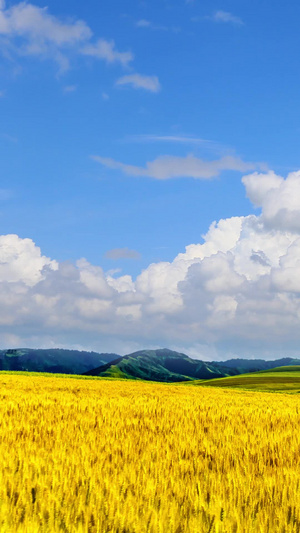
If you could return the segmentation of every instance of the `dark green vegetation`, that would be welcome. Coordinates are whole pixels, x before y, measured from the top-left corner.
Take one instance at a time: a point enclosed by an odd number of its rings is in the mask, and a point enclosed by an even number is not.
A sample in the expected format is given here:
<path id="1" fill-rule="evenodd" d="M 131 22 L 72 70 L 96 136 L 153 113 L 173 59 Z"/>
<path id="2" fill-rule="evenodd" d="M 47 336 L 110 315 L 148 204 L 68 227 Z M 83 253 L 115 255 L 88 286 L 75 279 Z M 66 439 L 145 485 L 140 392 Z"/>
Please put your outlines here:
<path id="1" fill-rule="evenodd" d="M 0 370 L 42 372 L 69 374 L 82 374 L 91 369 L 115 359 L 116 354 L 99 353 L 73 350 L 53 349 L 10 349 L 0 351 Z"/>
<path id="2" fill-rule="evenodd" d="M 232 377 L 223 378 L 216 380 L 193 382 L 193 385 L 217 387 L 235 389 L 277 392 L 300 392 L 300 365 L 296 366 L 285 366 L 263 371 L 247 374 L 239 375 Z"/>

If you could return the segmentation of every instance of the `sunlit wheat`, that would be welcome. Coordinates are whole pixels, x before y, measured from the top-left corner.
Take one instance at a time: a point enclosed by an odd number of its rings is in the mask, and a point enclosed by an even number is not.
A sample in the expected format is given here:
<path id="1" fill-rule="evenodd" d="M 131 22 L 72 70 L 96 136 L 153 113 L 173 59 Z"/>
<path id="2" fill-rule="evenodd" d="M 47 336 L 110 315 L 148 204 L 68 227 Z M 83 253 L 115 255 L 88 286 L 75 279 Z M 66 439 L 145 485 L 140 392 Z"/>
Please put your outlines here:
<path id="1" fill-rule="evenodd" d="M 0 379 L 1 388 L 0 409 L 0 531 L 38 533 L 48 532 L 159 533 L 201 533 L 300 532 L 300 407 L 297 395 L 234 391 L 187 386 L 123 381 L 87 380 L 1 374 Z"/>

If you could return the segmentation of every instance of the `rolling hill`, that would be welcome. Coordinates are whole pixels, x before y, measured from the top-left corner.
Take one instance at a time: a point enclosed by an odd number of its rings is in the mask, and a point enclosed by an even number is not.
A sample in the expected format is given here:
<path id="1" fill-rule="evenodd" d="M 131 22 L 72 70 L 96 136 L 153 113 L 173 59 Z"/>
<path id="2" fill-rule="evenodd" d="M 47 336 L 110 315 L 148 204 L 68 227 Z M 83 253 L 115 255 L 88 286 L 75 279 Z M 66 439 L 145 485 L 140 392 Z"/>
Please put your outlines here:
<path id="1" fill-rule="evenodd" d="M 242 374 L 252 372 L 256 372 L 264 370 L 269 370 L 278 367 L 294 365 L 300 365 L 300 359 L 283 358 L 276 360 L 268 361 L 261 359 L 243 359 L 231 359 L 226 361 L 220 362 L 213 362 L 214 365 L 218 367 L 218 366 L 235 369 L 237 374 Z"/>
<path id="2" fill-rule="evenodd" d="M 42 372 L 70 374 L 81 374 L 100 365 L 102 365 L 116 358 L 116 354 L 101 353 L 74 350 L 54 349 L 25 349 L 16 349 L 0 350 L 0 370 Z"/>
<path id="3" fill-rule="evenodd" d="M 119 357 L 107 364 L 86 372 L 86 375 L 108 377 L 113 377 L 127 379 L 141 379 L 155 381 L 170 382 L 191 381 L 189 380 L 221 378 L 225 376 L 236 375 L 235 368 L 227 368 L 220 365 L 216 366 L 215 364 L 192 359 L 185 354 L 166 349 L 159 349 L 157 350 L 143 350 L 127 355 L 123 357 Z"/>
<path id="4" fill-rule="evenodd" d="M 193 382 L 193 385 L 216 387 L 236 389 L 276 392 L 289 392 L 300 393 L 300 365 L 295 365 L 293 366 L 284 366 L 258 372 L 239 375 L 206 381 Z"/>

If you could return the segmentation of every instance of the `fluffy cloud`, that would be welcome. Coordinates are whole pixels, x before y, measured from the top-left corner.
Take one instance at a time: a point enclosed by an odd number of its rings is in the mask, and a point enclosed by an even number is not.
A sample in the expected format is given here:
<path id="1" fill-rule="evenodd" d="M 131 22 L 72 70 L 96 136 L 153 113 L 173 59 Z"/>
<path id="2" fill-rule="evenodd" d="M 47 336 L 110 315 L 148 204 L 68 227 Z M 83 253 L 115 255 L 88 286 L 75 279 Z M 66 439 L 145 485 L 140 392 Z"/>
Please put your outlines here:
<path id="1" fill-rule="evenodd" d="M 40 249 L 35 245 L 31 239 L 22 239 L 15 235 L 4 235 L 0 237 L 0 282 L 17 282 L 21 281 L 29 286 L 33 286 L 43 278 L 43 269 L 48 268 L 55 271 L 58 267 L 57 263 L 42 255 Z"/>
<path id="2" fill-rule="evenodd" d="M 161 87 L 157 76 L 147 76 L 136 73 L 134 74 L 126 75 L 122 77 L 117 80 L 116 85 L 122 86 L 123 85 L 129 85 L 136 89 L 143 89 L 152 92 L 156 93 L 160 91 Z"/>
<path id="3" fill-rule="evenodd" d="M 13 339 L 20 344 L 80 346 L 98 349 L 107 349 L 126 352 L 144 346 L 174 346 L 195 356 L 198 349 L 202 358 L 251 355 L 272 357 L 296 353 L 300 340 L 300 230 L 294 222 L 296 210 L 300 218 L 299 191 L 300 173 L 292 173 L 285 179 L 272 173 L 247 175 L 243 180 L 249 197 L 263 208 L 258 215 L 235 217 L 213 222 L 200 244 L 191 244 L 171 262 L 154 263 L 139 274 L 136 280 L 127 275 L 116 277 L 116 273 L 105 274 L 99 266 L 93 266 L 83 258 L 75 264 L 63 263 L 59 264 L 42 255 L 40 249 L 29 239 L 21 239 L 13 234 L 0 237 L 0 328 L 2 339 Z M 286 217 L 278 217 L 280 194 Z"/>
<path id="4" fill-rule="evenodd" d="M 262 208 L 264 222 L 266 226 L 286 230 L 300 232 L 300 171 L 289 174 L 286 179 L 278 176 L 271 172 L 267 174 L 254 174 L 243 178 L 243 182 L 246 188 L 247 194 L 253 204 Z"/>
<path id="5" fill-rule="evenodd" d="M 106 158 L 98 156 L 92 156 L 93 159 L 108 168 L 119 170 L 128 175 L 138 177 L 148 177 L 161 180 L 183 177 L 188 177 L 202 179 L 210 179 L 219 175 L 222 171 L 229 170 L 243 172 L 251 170 L 258 166 L 257 164 L 242 161 L 239 157 L 225 156 L 218 160 L 206 161 L 191 155 L 185 157 L 171 156 L 162 156 L 150 162 L 147 162 L 145 167 L 140 167 L 132 165 L 128 165 L 114 160 L 110 158 Z"/>

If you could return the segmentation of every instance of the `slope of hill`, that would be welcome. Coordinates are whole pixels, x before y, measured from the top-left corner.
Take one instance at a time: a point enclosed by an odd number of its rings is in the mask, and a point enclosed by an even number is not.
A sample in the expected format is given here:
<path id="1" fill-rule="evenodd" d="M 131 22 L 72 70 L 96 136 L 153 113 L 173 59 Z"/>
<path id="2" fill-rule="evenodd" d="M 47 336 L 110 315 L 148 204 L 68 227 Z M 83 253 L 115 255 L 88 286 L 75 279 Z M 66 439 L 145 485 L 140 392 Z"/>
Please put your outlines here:
<path id="1" fill-rule="evenodd" d="M 160 349 L 158 350 L 142 350 L 116 359 L 105 365 L 86 372 L 86 375 L 124 378 L 131 379 L 141 379 L 154 381 L 171 382 L 188 381 L 196 379 L 212 379 L 237 374 L 234 368 L 226 368 L 220 365 L 216 366 L 214 364 L 192 359 L 185 354 L 166 349 Z"/>
<path id="2" fill-rule="evenodd" d="M 22 349 L 0 350 L 0 370 L 42 372 L 72 374 L 81 374 L 100 365 L 102 365 L 116 358 L 116 354 L 100 353 L 74 350 L 54 349 L 27 349 Z"/>
<path id="3" fill-rule="evenodd" d="M 300 365 L 293 366 L 284 366 L 263 371 L 245 374 L 206 381 L 193 382 L 193 385 L 228 388 L 262 391 L 291 392 L 300 393 Z"/>

